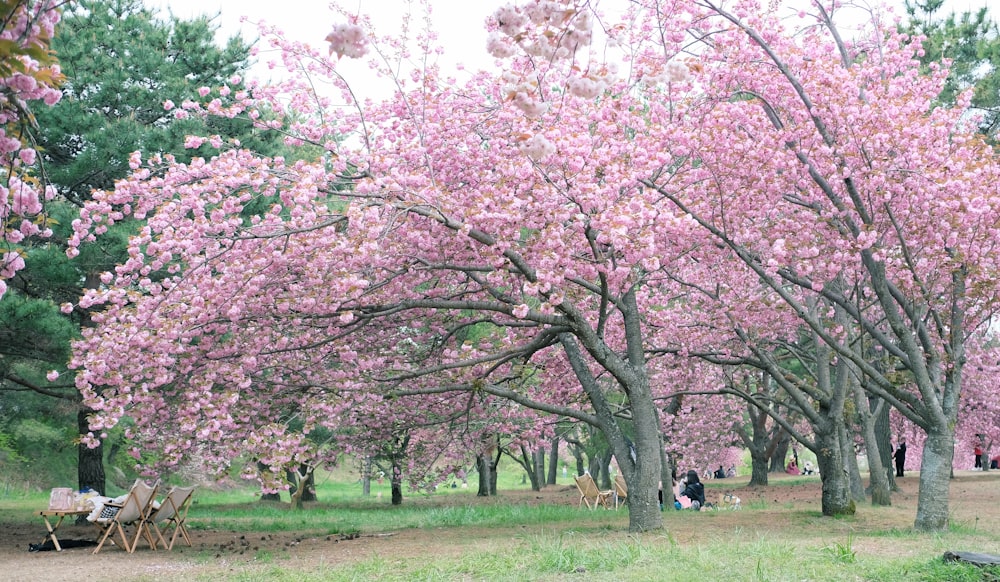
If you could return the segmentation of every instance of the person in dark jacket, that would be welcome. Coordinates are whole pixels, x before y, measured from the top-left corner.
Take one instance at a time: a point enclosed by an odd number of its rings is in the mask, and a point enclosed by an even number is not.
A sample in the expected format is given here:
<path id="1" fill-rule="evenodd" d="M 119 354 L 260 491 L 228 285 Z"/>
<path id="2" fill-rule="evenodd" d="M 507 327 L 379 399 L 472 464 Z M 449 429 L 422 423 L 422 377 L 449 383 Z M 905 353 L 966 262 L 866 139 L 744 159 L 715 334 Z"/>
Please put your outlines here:
<path id="1" fill-rule="evenodd" d="M 691 508 L 695 510 L 700 510 L 705 504 L 705 491 L 704 486 L 700 481 L 697 472 L 690 469 L 687 473 L 685 485 L 681 495 L 687 497 L 691 500 L 692 504 Z"/>
<path id="2" fill-rule="evenodd" d="M 893 455 L 895 461 L 896 471 L 896 476 L 900 477 L 904 476 L 904 469 L 906 453 L 906 445 L 905 438 L 900 438 L 898 445 Z"/>

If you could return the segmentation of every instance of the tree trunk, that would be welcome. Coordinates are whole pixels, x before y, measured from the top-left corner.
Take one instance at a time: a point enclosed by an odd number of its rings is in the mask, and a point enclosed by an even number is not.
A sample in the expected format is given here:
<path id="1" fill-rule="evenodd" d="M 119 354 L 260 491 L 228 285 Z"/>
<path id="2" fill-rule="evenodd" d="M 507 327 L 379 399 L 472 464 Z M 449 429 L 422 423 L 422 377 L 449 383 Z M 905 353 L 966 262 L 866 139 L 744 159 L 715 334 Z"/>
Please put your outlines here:
<path id="1" fill-rule="evenodd" d="M 754 404 L 747 402 L 747 413 L 748 423 L 735 422 L 732 429 L 738 436 L 743 445 L 749 452 L 751 459 L 751 478 L 748 486 L 768 486 L 768 462 L 774 456 L 775 450 L 785 432 L 778 423 L 774 423 L 772 429 L 768 428 L 769 416 L 766 412 L 759 410 Z M 769 388 L 772 384 L 767 373 L 762 373 L 761 387 L 757 391 L 762 394 L 771 394 Z M 771 410 L 777 411 L 777 403 L 772 403 Z"/>
<path id="2" fill-rule="evenodd" d="M 786 466 L 786 459 L 791 442 L 791 438 L 786 431 L 782 431 L 782 435 L 778 441 L 770 460 L 770 465 L 769 472 L 780 473 L 785 472 Z"/>
<path id="3" fill-rule="evenodd" d="M 304 490 L 301 496 L 302 501 L 307 502 L 313 502 L 317 501 L 315 482 L 315 469 L 310 469 L 303 484 Z"/>
<path id="4" fill-rule="evenodd" d="M 599 477 L 595 477 L 595 481 L 598 482 L 599 486 L 602 490 L 609 490 L 613 487 L 610 472 L 610 465 L 611 461 L 614 457 L 612 451 L 608 450 L 605 454 L 603 454 L 598 457 L 601 468 L 601 471 Z"/>
<path id="5" fill-rule="evenodd" d="M 634 533 L 663 528 L 663 516 L 660 510 L 657 485 L 661 474 L 660 458 L 661 429 L 659 411 L 653 398 L 645 368 L 644 355 L 641 339 L 641 325 L 634 290 L 628 290 L 620 300 L 626 335 L 628 362 L 614 361 L 614 366 L 622 370 L 622 377 L 628 380 L 628 385 L 622 385 L 632 411 L 632 424 L 635 431 L 634 457 L 617 418 L 605 396 L 604 387 L 599 384 L 581 353 L 575 337 L 566 333 L 560 334 L 559 339 L 572 369 L 591 402 L 602 433 L 611 447 L 628 486 L 629 531 Z M 591 344 L 590 354 L 603 357 L 609 356 L 606 346 Z"/>
<path id="6" fill-rule="evenodd" d="M 777 435 L 772 443 L 767 430 L 767 415 L 756 410 L 754 406 L 748 404 L 748 412 L 750 416 L 752 433 L 748 439 L 746 434 L 741 435 L 751 457 L 751 478 L 748 486 L 768 486 L 768 466 L 769 458 L 775 456 L 774 451 L 780 447 L 779 443 L 784 442 L 786 448 L 781 454 L 783 458 L 787 451 L 787 440 Z M 787 434 L 779 428 L 781 435 Z"/>
<path id="7" fill-rule="evenodd" d="M 532 489 L 536 491 L 540 491 L 544 485 L 545 481 L 545 449 L 539 446 L 534 452 L 533 458 L 534 464 L 534 477 L 532 480 Z"/>
<path id="8" fill-rule="evenodd" d="M 106 477 L 103 459 L 103 443 L 92 449 L 81 443 L 78 447 L 78 481 L 79 489 L 89 488 L 103 496 L 106 494 Z M 78 413 L 78 430 L 80 435 L 86 435 L 90 430 L 87 416 L 91 411 L 81 407 Z"/>
<path id="9" fill-rule="evenodd" d="M 664 503 L 669 499 L 668 492 L 672 490 L 673 478 L 676 474 L 676 470 L 673 459 L 666 456 L 666 438 L 661 431 L 659 448 L 660 454 L 661 470 L 660 479 L 658 485 L 658 500 L 663 496 Z"/>
<path id="10" fill-rule="evenodd" d="M 629 396 L 633 411 L 633 424 L 635 431 L 635 458 L 634 465 L 627 445 L 623 443 L 619 446 L 620 452 L 617 458 L 628 489 L 627 504 L 629 508 L 629 532 L 640 532 L 663 528 L 663 514 L 660 508 L 659 494 L 662 475 L 661 457 L 663 449 L 661 445 L 662 429 L 658 413 L 647 384 L 642 384 L 632 390 Z M 669 499 L 670 483 L 662 483 L 665 502 Z M 630 467 L 635 467 L 632 471 L 626 470 Z"/>
<path id="11" fill-rule="evenodd" d="M 876 442 L 879 449 L 879 456 L 886 475 L 886 480 L 890 492 L 899 490 L 895 480 L 895 474 L 892 453 L 892 441 L 890 423 L 890 408 L 880 397 L 869 396 L 870 407 L 875 411 L 874 418 L 874 426 Z"/>
<path id="12" fill-rule="evenodd" d="M 755 453 L 751 450 L 751 478 L 748 486 L 768 486 L 768 459 L 765 454 Z"/>
<path id="13" fill-rule="evenodd" d="M 292 502 L 297 505 L 300 510 L 302 502 L 312 502 L 316 501 L 313 470 L 305 465 L 299 467 L 298 472 L 294 470 L 286 470 L 286 478 L 289 484 L 289 492 Z M 300 485 L 303 489 L 300 493 L 299 489 Z M 303 478 L 303 471 L 305 475 Z"/>
<path id="14" fill-rule="evenodd" d="M 520 445 L 521 458 L 519 463 L 525 471 L 524 476 L 530 480 L 531 491 L 540 491 L 541 487 L 539 482 L 538 459 L 538 451 L 529 451 L 525 445 Z"/>
<path id="15" fill-rule="evenodd" d="M 948 498 L 950 486 L 949 477 L 951 472 L 954 450 L 954 430 L 930 430 L 927 435 L 923 448 L 923 454 L 919 476 L 920 483 L 915 528 L 919 530 L 930 531 L 944 530 L 948 524 L 949 503 Z"/>
<path id="16" fill-rule="evenodd" d="M 586 463 L 580 446 L 574 445 L 570 447 L 570 449 L 574 457 L 576 466 L 576 475 L 581 476 L 585 473 L 586 469 Z"/>
<path id="17" fill-rule="evenodd" d="M 290 500 L 292 507 L 298 510 L 304 509 L 304 502 L 309 501 L 316 501 L 313 482 L 314 467 L 307 465 L 301 465 L 296 471 L 287 471 L 286 477 L 289 481 L 290 485 Z"/>
<path id="18" fill-rule="evenodd" d="M 401 505 L 403 499 L 402 490 L 402 469 L 397 459 L 393 457 L 391 472 L 391 505 L 396 506 Z"/>
<path id="19" fill-rule="evenodd" d="M 650 402 L 650 407 L 642 412 L 636 411 L 633 417 L 633 425 L 635 429 L 634 458 L 627 441 L 622 434 L 610 431 L 609 440 L 612 444 L 620 471 L 625 481 L 629 493 L 626 502 L 629 509 L 629 532 L 640 532 L 663 528 L 663 515 L 660 506 L 660 485 L 666 502 L 671 499 L 671 479 L 669 471 L 663 471 L 663 455 L 662 436 L 657 410 Z M 633 406 L 637 405 L 633 395 Z M 606 460 L 602 465 L 607 466 Z"/>
<path id="20" fill-rule="evenodd" d="M 837 431 L 831 431 L 831 434 L 816 433 L 816 449 L 817 463 L 819 467 L 822 487 L 821 500 L 822 514 L 826 516 L 853 515 L 856 510 L 855 502 L 850 498 L 850 485 L 848 476 L 841 453 L 842 448 L 837 437 Z"/>
<path id="21" fill-rule="evenodd" d="M 492 457 L 490 471 L 489 494 L 492 496 L 497 496 L 497 491 L 498 468 L 502 454 L 501 448 L 497 447 L 495 457 Z"/>
<path id="22" fill-rule="evenodd" d="M 881 448 L 876 429 L 876 419 L 882 409 L 888 408 L 885 404 L 878 405 L 873 413 L 870 401 L 862 390 L 860 385 L 855 385 L 855 400 L 856 408 L 860 413 L 861 423 L 869 465 L 869 488 L 871 496 L 872 506 L 891 506 L 891 496 Z"/>
<path id="23" fill-rule="evenodd" d="M 371 492 L 372 457 L 366 456 L 363 461 L 362 470 L 362 492 L 363 496 L 370 496 Z"/>
<path id="24" fill-rule="evenodd" d="M 489 452 L 477 455 L 476 460 L 477 469 L 479 476 L 479 480 L 477 496 L 496 496 L 497 492 L 496 486 L 497 480 L 497 469 L 499 462 L 501 453 L 501 449 L 497 447 L 497 458 L 494 460 Z"/>
<path id="25" fill-rule="evenodd" d="M 600 478 L 602 467 L 604 464 L 600 455 L 599 454 L 595 454 L 590 457 L 587 472 L 591 475 L 598 487 L 600 487 Z"/>
<path id="26" fill-rule="evenodd" d="M 839 439 L 842 447 L 842 454 L 849 481 L 851 498 L 856 502 L 862 502 L 866 500 L 866 496 L 863 483 L 861 479 L 860 470 L 857 457 L 857 451 L 853 436 L 853 431 L 849 431 L 845 423 L 839 426 L 840 435 Z"/>
<path id="27" fill-rule="evenodd" d="M 548 476 L 547 474 L 546 485 L 557 485 L 557 480 L 558 464 L 559 458 L 558 451 L 560 440 L 559 436 L 554 436 L 550 446 Z"/>
<path id="28" fill-rule="evenodd" d="M 479 486 L 477 496 L 489 496 L 491 495 L 490 491 L 492 466 L 490 457 L 484 454 L 481 454 L 476 456 L 477 468 L 479 475 Z"/>

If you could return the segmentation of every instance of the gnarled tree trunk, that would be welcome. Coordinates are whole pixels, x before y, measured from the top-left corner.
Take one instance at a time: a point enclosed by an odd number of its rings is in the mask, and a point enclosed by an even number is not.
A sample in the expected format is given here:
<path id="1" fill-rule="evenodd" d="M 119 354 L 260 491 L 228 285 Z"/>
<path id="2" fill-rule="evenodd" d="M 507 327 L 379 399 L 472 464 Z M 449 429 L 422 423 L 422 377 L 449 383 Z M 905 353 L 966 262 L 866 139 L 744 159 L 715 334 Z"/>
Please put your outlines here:
<path id="1" fill-rule="evenodd" d="M 920 483 L 917 513 L 915 528 L 922 530 L 942 530 L 947 527 L 949 502 L 948 501 L 952 463 L 954 451 L 954 431 L 933 430 L 928 432 L 924 445 L 919 479 Z"/>
<path id="2" fill-rule="evenodd" d="M 850 484 L 841 451 L 843 450 L 835 431 L 829 431 L 827 434 L 816 434 L 816 448 L 815 452 L 820 473 L 822 490 L 821 495 L 821 504 L 822 514 L 827 516 L 852 515 L 856 512 L 856 506 L 850 495 Z"/>

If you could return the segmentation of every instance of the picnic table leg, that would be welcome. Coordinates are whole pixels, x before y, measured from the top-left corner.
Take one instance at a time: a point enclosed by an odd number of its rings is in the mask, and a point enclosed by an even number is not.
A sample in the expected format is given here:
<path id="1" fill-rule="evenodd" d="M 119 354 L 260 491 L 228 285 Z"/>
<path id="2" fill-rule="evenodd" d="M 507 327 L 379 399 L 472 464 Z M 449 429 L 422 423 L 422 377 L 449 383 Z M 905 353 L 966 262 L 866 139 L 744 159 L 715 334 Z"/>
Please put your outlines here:
<path id="1" fill-rule="evenodd" d="M 45 523 L 48 533 L 42 543 L 44 544 L 48 539 L 52 540 L 56 551 L 62 551 L 62 549 L 57 538 L 56 533 L 62 522 L 65 516 L 60 514 L 56 523 L 53 527 L 47 516 L 43 515 L 43 519 Z"/>

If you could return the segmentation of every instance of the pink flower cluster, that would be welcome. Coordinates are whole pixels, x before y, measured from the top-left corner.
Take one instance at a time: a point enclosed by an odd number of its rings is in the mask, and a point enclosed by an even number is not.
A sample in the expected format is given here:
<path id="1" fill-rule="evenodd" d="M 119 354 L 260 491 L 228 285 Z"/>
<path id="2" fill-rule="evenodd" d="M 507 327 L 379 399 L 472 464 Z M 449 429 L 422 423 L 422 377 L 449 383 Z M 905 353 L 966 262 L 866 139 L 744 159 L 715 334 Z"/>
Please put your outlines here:
<path id="1" fill-rule="evenodd" d="M 6 187 L 0 190 L 0 244 L 16 244 L 28 236 L 46 236 L 50 232 L 37 217 L 43 210 L 42 200 L 51 198 L 54 192 L 47 188 L 40 188 L 34 178 L 28 178 L 37 157 L 35 150 L 26 146 L 22 136 L 26 128 L 31 125 L 30 102 L 39 102 L 49 106 L 57 103 L 62 94 L 54 87 L 61 77 L 59 65 L 37 61 L 38 48 L 46 48 L 59 19 L 58 6 L 63 3 L 56 0 L 45 0 L 37 2 L 16 2 L 10 7 L 11 13 L 6 15 L 0 33 L 0 39 L 12 44 L 4 52 L 3 58 L 8 60 L 5 69 L 18 71 L 0 81 L 0 91 L 5 95 L 0 104 L 0 166 L 7 168 Z M 24 265 L 19 250 L 5 252 L 0 260 L 0 298 L 7 289 L 4 279 L 9 278 Z"/>
<path id="2" fill-rule="evenodd" d="M 491 18 L 497 30 L 488 37 L 487 46 L 489 53 L 498 58 L 507 58 L 514 55 L 517 47 L 529 55 L 547 60 L 568 58 L 578 50 L 591 44 L 593 37 L 593 18 L 590 12 L 579 7 L 572 0 L 546 1 L 535 0 L 521 5 L 508 4 L 498 9 Z"/>
<path id="3" fill-rule="evenodd" d="M 329 51 L 331 55 L 335 53 L 340 57 L 359 58 L 365 55 L 368 50 L 368 42 L 365 32 L 361 26 L 352 22 L 334 25 L 333 30 L 324 38 L 329 44 Z"/>
<path id="4" fill-rule="evenodd" d="M 556 153 L 556 146 L 543 134 L 539 133 L 532 136 L 519 144 L 519 149 L 523 152 L 530 158 L 535 161 L 539 161 L 548 156 Z"/>

